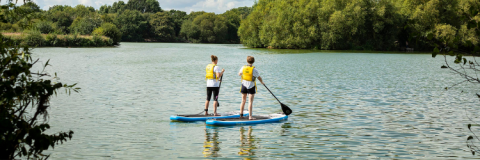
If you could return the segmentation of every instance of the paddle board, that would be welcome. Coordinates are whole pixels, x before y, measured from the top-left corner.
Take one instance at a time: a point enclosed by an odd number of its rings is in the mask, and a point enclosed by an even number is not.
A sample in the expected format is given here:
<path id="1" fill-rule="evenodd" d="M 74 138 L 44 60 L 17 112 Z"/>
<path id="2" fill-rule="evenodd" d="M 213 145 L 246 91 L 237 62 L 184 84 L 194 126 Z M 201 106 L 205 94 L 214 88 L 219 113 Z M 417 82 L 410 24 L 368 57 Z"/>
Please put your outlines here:
<path id="1" fill-rule="evenodd" d="M 267 115 L 256 115 L 252 117 L 257 118 L 254 120 L 249 120 L 247 115 L 241 119 L 239 117 L 235 118 L 223 119 L 210 119 L 206 121 L 206 124 L 209 125 L 225 126 L 238 125 L 249 125 L 253 124 L 272 123 L 286 121 L 288 118 L 288 116 L 284 114 L 271 114 Z"/>
<path id="2" fill-rule="evenodd" d="M 240 117 L 240 112 L 238 111 L 234 111 L 230 112 L 220 113 L 219 116 L 213 116 L 213 114 L 206 115 L 202 114 L 190 114 L 178 115 L 174 115 L 170 116 L 170 120 L 175 121 L 183 121 L 187 122 L 196 121 L 205 121 L 209 119 L 221 119 L 236 118 Z M 248 113 L 245 113 L 244 111 L 244 116 L 247 116 L 248 118 Z"/>

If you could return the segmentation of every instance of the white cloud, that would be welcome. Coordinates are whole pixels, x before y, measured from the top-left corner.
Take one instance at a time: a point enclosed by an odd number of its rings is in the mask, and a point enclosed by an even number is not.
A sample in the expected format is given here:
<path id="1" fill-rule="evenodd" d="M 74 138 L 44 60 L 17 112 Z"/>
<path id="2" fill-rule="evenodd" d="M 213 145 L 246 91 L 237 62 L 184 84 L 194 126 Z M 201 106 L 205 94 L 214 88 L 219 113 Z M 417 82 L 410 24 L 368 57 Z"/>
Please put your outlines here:
<path id="1" fill-rule="evenodd" d="M 234 2 L 230 2 L 227 4 L 227 8 L 230 9 L 234 8 L 235 7 L 235 3 Z"/>
<path id="2" fill-rule="evenodd" d="M 199 11 L 214 12 L 218 14 L 224 13 L 226 11 L 234 8 L 248 6 L 252 6 L 255 0 L 208 0 L 202 0 L 204 1 L 200 1 L 195 4 L 191 6 L 187 6 L 182 10 L 195 11 Z"/>

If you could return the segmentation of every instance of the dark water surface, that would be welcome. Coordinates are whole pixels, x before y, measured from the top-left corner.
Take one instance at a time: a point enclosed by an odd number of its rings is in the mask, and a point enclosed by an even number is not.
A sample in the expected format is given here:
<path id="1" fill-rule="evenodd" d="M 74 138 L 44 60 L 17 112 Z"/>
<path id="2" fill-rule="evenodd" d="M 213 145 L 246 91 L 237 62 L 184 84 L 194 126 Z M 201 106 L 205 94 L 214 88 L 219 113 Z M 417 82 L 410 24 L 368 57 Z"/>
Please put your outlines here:
<path id="1" fill-rule="evenodd" d="M 210 159 L 218 158 L 244 159 L 328 159 L 339 158 L 352 159 L 391 158 L 408 159 L 458 159 L 473 158 L 465 143 L 466 137 L 471 134 L 466 126 L 470 122 L 466 116 L 479 109 L 479 102 L 474 96 L 475 86 L 466 84 L 447 91 L 442 89 L 463 79 L 439 67 L 444 63 L 442 58 L 432 59 L 430 54 L 358 53 L 292 50 L 246 49 L 239 45 L 148 43 L 124 43 L 118 48 L 39 48 L 34 50 L 35 56 L 46 62 L 49 58 L 51 66 L 46 70 L 51 73 L 57 72 L 61 82 L 72 84 L 78 83 L 82 93 L 72 93 L 71 97 L 63 93 L 52 99 L 50 114 L 51 132 L 74 130 L 73 139 L 48 151 L 53 159 Z M 169 122 L 169 115 L 202 112 L 205 99 L 205 66 L 209 63 L 211 54 L 219 56 L 219 66 L 226 69 L 220 93 L 220 112 L 239 110 L 240 97 L 240 80 L 237 73 L 250 54 L 256 58 L 255 65 L 266 83 L 279 99 L 294 111 L 287 122 L 251 126 L 219 127 L 207 127 L 204 122 L 192 123 Z M 263 86 L 259 86 L 254 105 L 254 114 L 265 114 L 282 112 L 280 106 Z"/>

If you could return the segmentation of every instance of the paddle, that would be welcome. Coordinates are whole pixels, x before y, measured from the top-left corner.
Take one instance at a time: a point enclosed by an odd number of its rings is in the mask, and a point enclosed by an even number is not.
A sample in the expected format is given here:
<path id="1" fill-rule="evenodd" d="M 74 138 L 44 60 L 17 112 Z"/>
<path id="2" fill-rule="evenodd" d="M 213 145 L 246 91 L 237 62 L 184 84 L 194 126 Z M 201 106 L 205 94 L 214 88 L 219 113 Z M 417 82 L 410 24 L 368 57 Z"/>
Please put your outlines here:
<path id="1" fill-rule="evenodd" d="M 222 76 L 221 75 L 219 86 L 217 98 L 216 96 L 215 99 L 217 102 L 217 107 L 221 106 L 220 105 L 218 101 L 218 97 L 221 85 L 223 77 L 223 73 Z"/>
<path id="2" fill-rule="evenodd" d="M 287 106 L 279 101 L 277 97 L 273 94 L 265 84 L 263 84 L 266 88 L 275 98 L 281 105 L 282 110 L 285 115 L 290 115 L 292 112 L 292 110 Z"/>

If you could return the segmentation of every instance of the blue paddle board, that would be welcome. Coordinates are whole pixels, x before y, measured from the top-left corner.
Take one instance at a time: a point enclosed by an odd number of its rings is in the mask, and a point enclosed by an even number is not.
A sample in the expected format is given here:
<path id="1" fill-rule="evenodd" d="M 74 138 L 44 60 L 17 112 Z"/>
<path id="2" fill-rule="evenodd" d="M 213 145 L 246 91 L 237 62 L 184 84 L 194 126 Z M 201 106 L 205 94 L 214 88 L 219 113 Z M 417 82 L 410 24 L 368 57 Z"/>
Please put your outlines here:
<path id="1" fill-rule="evenodd" d="M 267 115 L 264 115 L 252 116 L 257 119 L 252 120 L 248 120 L 248 115 L 241 119 L 239 118 L 219 119 L 208 119 L 206 122 L 207 125 L 223 126 L 242 125 L 262 124 L 265 123 L 272 123 L 286 121 L 288 118 L 288 116 L 283 114 L 271 114 Z"/>
<path id="2" fill-rule="evenodd" d="M 175 121 L 182 121 L 186 122 L 199 121 L 205 121 L 209 119 L 221 119 L 236 118 L 240 117 L 240 112 L 238 111 L 231 111 L 233 112 L 220 113 L 219 116 L 213 116 L 213 114 L 206 115 L 198 114 L 194 114 L 178 115 L 174 115 L 170 116 L 170 120 Z M 248 113 L 247 113 L 243 115 L 248 117 Z"/>

